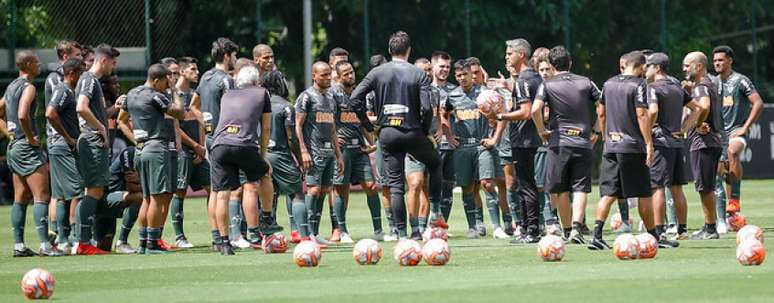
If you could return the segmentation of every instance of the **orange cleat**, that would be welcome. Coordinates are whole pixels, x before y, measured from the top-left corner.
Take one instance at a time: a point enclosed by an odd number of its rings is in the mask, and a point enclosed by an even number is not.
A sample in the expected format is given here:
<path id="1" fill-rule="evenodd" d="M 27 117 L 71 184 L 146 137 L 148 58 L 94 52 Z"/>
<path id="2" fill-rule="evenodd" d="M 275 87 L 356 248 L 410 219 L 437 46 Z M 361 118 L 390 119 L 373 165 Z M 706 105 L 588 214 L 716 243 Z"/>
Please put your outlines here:
<path id="1" fill-rule="evenodd" d="M 302 239 L 301 238 L 300 233 L 296 230 L 292 231 L 291 232 L 291 242 L 296 244 L 300 243 Z"/>
<path id="2" fill-rule="evenodd" d="M 169 251 L 175 250 L 177 247 L 166 242 L 162 239 L 158 239 L 157 242 L 158 246 L 164 250 Z"/>
<path id="3" fill-rule="evenodd" d="M 726 212 L 730 214 L 734 214 L 740 211 L 741 210 L 740 203 L 739 199 L 735 199 L 733 198 L 729 200 L 729 201 L 726 208 Z"/>
<path id="4" fill-rule="evenodd" d="M 98 248 L 94 246 L 89 243 L 80 243 L 78 246 L 76 253 L 78 255 L 100 255 L 109 254 L 109 252 Z"/>
<path id="5" fill-rule="evenodd" d="M 448 227 L 449 227 L 447 223 L 441 215 L 432 215 L 436 218 L 431 218 L 430 222 L 430 226 L 432 227 L 436 227 L 444 229 L 448 229 Z"/>
<path id="6" fill-rule="evenodd" d="M 341 239 L 340 230 L 337 228 L 333 230 L 330 238 L 329 239 L 330 242 L 340 242 Z"/>

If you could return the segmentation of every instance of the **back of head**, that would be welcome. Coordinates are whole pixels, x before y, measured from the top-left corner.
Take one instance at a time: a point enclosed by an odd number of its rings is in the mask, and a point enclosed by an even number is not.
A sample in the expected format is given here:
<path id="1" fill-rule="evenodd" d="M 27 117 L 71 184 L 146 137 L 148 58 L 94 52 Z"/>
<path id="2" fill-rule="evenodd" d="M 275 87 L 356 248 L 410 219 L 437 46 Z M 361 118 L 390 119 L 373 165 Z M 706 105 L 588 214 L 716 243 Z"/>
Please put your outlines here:
<path id="1" fill-rule="evenodd" d="M 164 65 L 159 63 L 151 65 L 148 69 L 147 74 L 147 80 L 150 80 L 149 81 L 162 79 L 167 77 L 170 73 L 169 69 Z"/>
<path id="2" fill-rule="evenodd" d="M 395 56 L 404 56 L 408 55 L 408 52 L 410 48 L 410 38 L 408 34 L 403 31 L 399 31 L 392 34 L 389 40 L 388 49 L 390 55 Z"/>
<path id="3" fill-rule="evenodd" d="M 222 63 L 225 57 L 230 55 L 230 54 L 238 51 L 238 45 L 229 39 L 224 37 L 221 37 L 212 43 L 211 55 L 216 63 Z"/>
<path id="4" fill-rule="evenodd" d="M 428 64 L 431 62 L 426 58 L 423 57 L 416 59 L 414 63 L 415 65 L 420 64 Z"/>
<path id="5" fill-rule="evenodd" d="M 261 85 L 268 90 L 270 94 L 279 96 L 285 98 L 287 98 L 289 94 L 286 82 L 284 76 L 281 72 L 275 70 L 264 74 L 261 78 Z"/>
<path id="6" fill-rule="evenodd" d="M 340 47 L 335 47 L 337 48 L 332 49 L 329 54 L 329 60 L 335 57 L 344 56 L 349 56 L 349 52 L 346 50 Z"/>
<path id="7" fill-rule="evenodd" d="M 631 52 L 624 54 L 621 58 L 622 62 L 623 60 L 628 68 L 630 66 L 633 67 L 639 67 L 645 64 L 646 60 L 646 58 L 641 51 L 631 51 Z"/>
<path id="8" fill-rule="evenodd" d="M 15 62 L 17 68 L 22 69 L 26 68 L 26 64 L 33 62 L 37 57 L 37 55 L 33 52 L 29 50 L 24 50 L 16 53 Z"/>
<path id="9" fill-rule="evenodd" d="M 65 55 L 74 53 L 72 52 L 76 50 L 81 50 L 81 45 L 74 41 L 70 40 L 62 40 L 57 43 L 56 50 L 57 56 L 59 60 L 63 60 Z"/>
<path id="10" fill-rule="evenodd" d="M 239 71 L 243 68 L 247 66 L 255 66 L 254 62 L 251 60 L 247 58 L 238 58 L 235 64 L 234 65 L 234 69 L 235 71 Z"/>
<path id="11" fill-rule="evenodd" d="M 369 64 L 372 69 L 381 65 L 387 62 L 387 60 L 383 55 L 379 54 L 378 54 L 370 57 L 369 62 Z"/>
<path id="12" fill-rule="evenodd" d="M 253 86 L 256 86 L 260 84 L 259 71 L 255 66 L 251 65 L 246 65 L 240 69 L 236 77 L 235 83 L 237 88 L 245 88 Z"/>
<path id="13" fill-rule="evenodd" d="M 68 59 L 62 64 L 63 72 L 66 75 L 74 72 L 77 73 L 83 72 L 85 69 L 85 64 L 83 60 L 81 59 L 73 58 L 69 58 L 71 59 Z"/>
<path id="14" fill-rule="evenodd" d="M 160 60 L 160 63 L 167 67 L 168 68 L 172 65 L 179 64 L 177 59 L 170 57 L 165 57 Z"/>
<path id="15" fill-rule="evenodd" d="M 571 58 L 570 54 L 565 47 L 560 45 L 561 46 L 556 46 L 552 48 L 549 52 L 549 63 L 558 71 L 569 71 L 571 63 Z"/>
<path id="16" fill-rule="evenodd" d="M 532 51 L 532 49 L 530 44 L 526 39 L 520 38 L 516 38 L 518 39 L 514 39 L 506 41 L 506 45 L 507 47 L 512 49 L 523 54 L 526 58 L 530 58 Z"/>
<path id="17" fill-rule="evenodd" d="M 110 45 L 106 44 L 102 43 L 104 44 L 100 44 L 93 49 L 94 50 L 95 58 L 98 59 L 105 58 L 110 59 L 114 59 L 120 56 L 120 52 L 116 49 Z"/>

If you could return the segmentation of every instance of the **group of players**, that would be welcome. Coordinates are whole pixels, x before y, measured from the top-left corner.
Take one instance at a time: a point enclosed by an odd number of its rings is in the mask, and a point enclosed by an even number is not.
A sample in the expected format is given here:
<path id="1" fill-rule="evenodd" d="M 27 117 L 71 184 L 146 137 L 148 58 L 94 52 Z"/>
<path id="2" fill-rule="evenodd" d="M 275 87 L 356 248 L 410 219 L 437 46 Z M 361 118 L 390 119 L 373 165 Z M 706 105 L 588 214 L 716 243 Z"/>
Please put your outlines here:
<path id="1" fill-rule="evenodd" d="M 731 69 L 735 53 L 729 46 L 718 46 L 712 53 L 715 76 L 708 75 L 708 58 L 701 52 L 688 53 L 683 61 L 684 82 L 669 76 L 669 58 L 663 53 L 636 50 L 620 57 L 620 74 L 607 80 L 601 90 L 588 78 L 570 73 L 571 57 L 563 46 L 533 49 L 525 39 L 506 40 L 505 66 L 511 77 L 489 77 L 477 57 L 455 60 L 441 50 L 407 64 L 411 50 L 409 36 L 400 31 L 389 38 L 390 61 L 378 54 L 370 59 L 371 71 L 359 85 L 345 49 L 332 49 L 328 62 L 318 61 L 312 67 L 313 85 L 300 93 L 292 105 L 284 75 L 275 67 L 273 49 L 264 43 L 253 47 L 253 59 L 237 58 L 238 46 L 226 37 L 213 41 L 211 53 L 215 66 L 200 76 L 196 58 L 166 58 L 148 68 L 146 82 L 118 97 L 114 72 L 120 52 L 108 45 L 86 47 L 65 39 L 56 48 L 60 65 L 45 80 L 48 151 L 42 149 L 36 124 L 36 89 L 32 81 L 40 72 L 40 63 L 35 53 L 20 50 L 15 57 L 20 76 L 9 85 L 0 103 L 0 133 L 10 138 L 7 161 L 13 173 L 15 201 L 11 211 L 16 257 L 37 255 L 23 244 L 27 205 L 31 203 L 42 256 L 107 254 L 112 248 L 117 218 L 123 218 L 115 251 L 122 253 L 166 253 L 174 248 L 192 248 L 183 231 L 183 205 L 187 190 L 206 190 L 213 249 L 227 256 L 236 248 L 259 248 L 262 238 L 284 230 L 276 222 L 278 197 L 285 195 L 293 243 L 309 239 L 324 247 L 334 242 L 353 243 L 346 220 L 350 186 L 358 184 L 365 192 L 375 240 L 421 239 L 428 227 L 448 228 L 455 187 L 460 186 L 469 239 L 486 236 L 480 192 L 483 188 L 494 237 L 515 244 L 536 243 L 544 233 L 555 233 L 593 250 L 609 249 L 601 234 L 612 203 L 617 201 L 625 222 L 628 214 L 627 198 L 639 198 L 638 209 L 646 230 L 657 238 L 661 247 L 676 247 L 682 239 L 714 239 L 724 230 L 723 216 L 739 211 L 741 170 L 740 154 L 746 147 L 745 135 L 762 110 L 762 101 L 749 79 Z M 599 181 L 601 194 L 592 231 L 585 224 L 586 195 L 591 191 L 592 147 L 599 140 L 605 141 Z M 687 184 L 686 158 L 701 198 L 705 225 L 690 237 L 686 232 L 687 207 L 682 185 Z M 326 196 L 329 200 L 332 235 L 326 240 L 319 233 Z M 167 244 L 161 237 L 168 216 L 175 231 L 175 245 Z M 140 243 L 136 249 L 128 243 L 128 236 L 137 220 Z M 676 218 L 666 218 L 667 195 L 673 196 Z M 115 150 L 117 132 L 131 146 Z M 382 229 L 382 206 L 388 218 L 388 230 Z M 452 70 L 457 86 L 448 80 Z"/>

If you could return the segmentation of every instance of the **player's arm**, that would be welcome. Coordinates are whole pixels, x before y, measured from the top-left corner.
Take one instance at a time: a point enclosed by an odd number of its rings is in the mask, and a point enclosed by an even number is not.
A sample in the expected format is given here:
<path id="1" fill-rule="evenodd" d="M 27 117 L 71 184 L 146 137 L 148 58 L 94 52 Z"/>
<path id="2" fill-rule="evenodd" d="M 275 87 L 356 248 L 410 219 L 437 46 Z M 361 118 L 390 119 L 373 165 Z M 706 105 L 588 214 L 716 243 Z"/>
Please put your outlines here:
<path id="1" fill-rule="evenodd" d="M 9 131 L 8 133 L 6 118 L 7 120 L 5 109 L 6 111 L 6 101 L 4 97 L 0 97 L 0 136 L 7 138 L 9 137 Z"/>
<path id="2" fill-rule="evenodd" d="M 488 149 L 495 147 L 499 142 L 501 138 L 505 128 L 507 126 L 507 122 L 503 121 L 497 121 L 494 134 L 489 138 L 484 140 L 484 146 Z"/>
<path id="3" fill-rule="evenodd" d="M 106 116 L 109 117 L 113 117 L 120 111 L 121 107 L 121 106 L 125 101 L 126 95 L 123 95 L 119 96 L 114 104 L 106 108 Z M 104 100 L 104 96 L 102 99 Z"/>
<path id="4" fill-rule="evenodd" d="M 36 88 L 32 85 L 27 85 L 24 89 L 20 98 L 19 106 L 18 111 L 18 117 L 21 129 L 30 145 L 35 146 L 40 146 L 40 142 L 38 142 L 38 138 L 33 133 L 33 122 L 31 118 L 30 120 L 29 114 L 31 106 L 36 94 Z"/>
<path id="5" fill-rule="evenodd" d="M 681 133 L 685 134 L 691 129 L 697 126 L 698 120 L 702 110 L 697 100 L 692 100 L 684 105 L 690 110 L 690 114 L 687 115 L 684 120 L 681 129 Z"/>
<path id="6" fill-rule="evenodd" d="M 173 86 L 170 87 L 172 98 L 171 103 L 167 107 L 165 113 L 170 116 L 178 120 L 183 120 L 185 117 L 185 108 L 182 100 L 177 92 L 176 88 Z"/>
<path id="7" fill-rule="evenodd" d="M 343 158 L 341 154 L 339 140 L 337 140 L 337 130 L 336 123 L 332 123 L 331 134 L 332 142 L 334 149 L 337 165 L 336 167 L 340 176 L 344 173 L 344 165 Z M 338 120 L 341 117 L 337 117 Z"/>
<path id="8" fill-rule="evenodd" d="M 82 94 L 78 96 L 76 107 L 76 111 L 87 124 L 94 129 L 97 129 L 99 134 L 103 140 L 103 146 L 107 146 L 108 137 L 107 136 L 107 131 L 105 127 L 96 117 L 89 107 L 90 97 Z"/>
<path id="9" fill-rule="evenodd" d="M 453 111 L 453 107 L 447 98 L 447 102 L 442 106 L 438 106 L 440 107 L 440 116 L 441 126 L 443 130 L 448 142 L 451 146 L 456 147 L 460 145 L 453 131 L 450 118 Z"/>
<path id="10" fill-rule="evenodd" d="M 349 99 L 350 105 L 353 110 L 361 122 L 361 126 L 370 132 L 374 130 L 374 126 L 371 120 L 367 114 L 366 97 L 368 93 L 374 90 L 373 81 L 373 74 L 369 72 L 353 91 Z M 379 114 L 375 113 L 373 114 L 377 115 Z"/>
<path id="11" fill-rule="evenodd" d="M 65 129 L 61 122 L 57 106 L 61 105 L 64 98 L 66 97 L 64 93 L 60 94 L 60 91 L 54 91 L 50 104 L 46 108 L 45 116 L 47 120 L 60 136 L 62 136 L 67 144 L 71 149 L 75 147 L 75 139 L 70 136 Z"/>
<path id="12" fill-rule="evenodd" d="M 518 110 L 511 111 L 498 115 L 499 120 L 511 121 L 522 120 L 527 120 L 531 118 L 532 108 L 532 103 L 529 97 L 529 91 L 524 89 L 523 90 L 524 85 L 517 85 L 512 93 L 512 100 L 516 101 L 518 105 Z"/>
<path id="13" fill-rule="evenodd" d="M 307 114 L 305 111 L 299 111 L 297 110 L 296 114 L 295 133 L 298 140 L 299 152 L 300 150 L 302 169 L 307 170 L 311 167 L 312 163 L 311 157 L 307 149 L 304 138 L 303 129 Z"/>
<path id="14" fill-rule="evenodd" d="M 742 135 L 746 135 L 749 130 L 751 126 L 759 117 L 762 112 L 764 107 L 764 103 L 761 97 L 757 91 L 753 91 L 747 98 L 750 103 L 751 103 L 752 107 L 750 113 L 741 130 L 734 134 L 734 136 Z"/>
<path id="15" fill-rule="evenodd" d="M 271 112 L 264 112 L 261 117 L 261 147 L 260 151 L 263 158 L 266 159 L 271 131 Z"/>
<path id="16" fill-rule="evenodd" d="M 189 105 L 189 110 L 199 121 L 202 126 L 204 122 L 203 119 L 203 115 L 201 111 L 201 100 L 199 94 L 194 91 L 193 94 L 191 101 Z"/>
<path id="17" fill-rule="evenodd" d="M 376 147 L 374 143 L 374 139 L 372 134 L 365 129 L 365 128 L 361 127 L 360 130 L 361 134 L 366 141 L 367 145 L 367 146 L 360 148 L 363 153 L 369 154 L 375 151 Z"/>
<path id="18" fill-rule="evenodd" d="M 547 131 L 545 127 L 543 116 L 543 112 L 544 102 L 542 99 L 536 99 L 531 107 L 531 112 L 532 120 L 535 126 L 538 133 L 544 141 L 547 141 L 549 133 Z"/>
<path id="19" fill-rule="evenodd" d="M 137 145 L 137 141 L 135 139 L 134 134 L 130 125 L 130 115 L 128 111 L 122 109 L 119 113 L 117 120 L 118 128 L 124 135 L 133 145 Z"/>
<path id="20" fill-rule="evenodd" d="M 652 164 L 654 150 L 652 138 L 652 124 L 649 113 L 649 109 L 644 107 L 637 107 L 636 112 L 639 128 L 644 140 L 646 147 L 646 165 L 649 166 Z"/>

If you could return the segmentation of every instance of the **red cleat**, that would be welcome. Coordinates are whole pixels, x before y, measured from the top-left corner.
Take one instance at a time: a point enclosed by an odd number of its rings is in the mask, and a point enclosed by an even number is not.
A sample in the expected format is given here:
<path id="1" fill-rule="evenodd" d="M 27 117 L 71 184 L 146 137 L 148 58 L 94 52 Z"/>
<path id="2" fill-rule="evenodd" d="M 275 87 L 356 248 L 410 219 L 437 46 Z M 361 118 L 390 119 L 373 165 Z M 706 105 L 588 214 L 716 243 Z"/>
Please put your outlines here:
<path id="1" fill-rule="evenodd" d="M 730 214 L 734 214 L 740 211 L 741 210 L 740 203 L 739 199 L 730 199 L 728 203 L 726 208 L 726 212 Z"/>
<path id="2" fill-rule="evenodd" d="M 291 232 L 291 242 L 297 244 L 301 242 L 302 240 L 300 234 L 297 230 L 295 230 Z"/>
<path id="3" fill-rule="evenodd" d="M 76 253 L 78 255 L 100 255 L 109 254 L 109 252 L 98 248 L 94 246 L 89 243 L 79 243 Z"/>
<path id="4" fill-rule="evenodd" d="M 340 242 L 341 238 L 340 234 L 340 230 L 337 228 L 333 230 L 330 238 L 329 239 L 330 242 Z"/>
<path id="5" fill-rule="evenodd" d="M 162 239 L 158 239 L 157 242 L 158 246 L 164 250 L 171 251 L 177 248 L 176 246 L 172 245 L 169 244 Z"/>
<path id="6" fill-rule="evenodd" d="M 444 229 L 448 229 L 449 226 L 448 225 L 445 221 L 442 216 L 436 216 L 435 220 L 430 222 L 430 224 L 432 227 L 436 227 Z"/>

